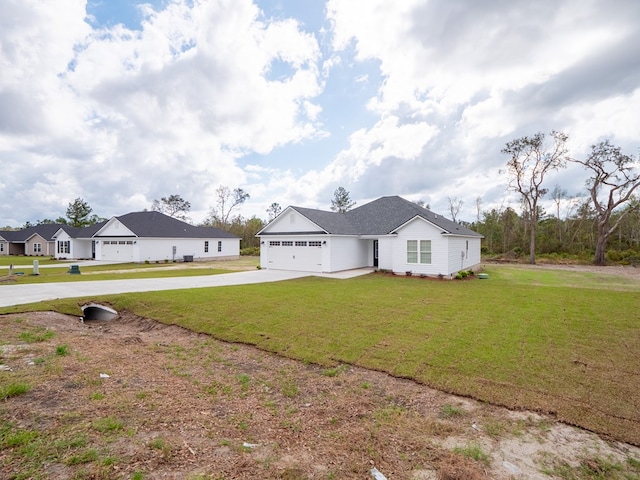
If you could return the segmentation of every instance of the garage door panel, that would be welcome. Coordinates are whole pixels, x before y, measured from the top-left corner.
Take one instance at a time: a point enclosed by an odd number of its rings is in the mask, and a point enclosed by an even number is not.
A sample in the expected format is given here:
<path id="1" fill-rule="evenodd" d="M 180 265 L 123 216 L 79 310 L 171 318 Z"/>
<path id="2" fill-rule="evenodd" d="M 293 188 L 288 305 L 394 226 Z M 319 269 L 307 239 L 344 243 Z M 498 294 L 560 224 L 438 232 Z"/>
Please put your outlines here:
<path id="1" fill-rule="evenodd" d="M 101 247 L 101 259 L 111 261 L 133 261 L 133 246 L 132 242 L 126 242 L 122 243 L 122 241 L 117 242 L 113 241 L 114 242 L 104 243 Z"/>
<path id="2" fill-rule="evenodd" d="M 318 241 L 310 241 L 297 239 L 299 240 L 270 241 L 268 247 L 268 268 L 299 271 L 322 272 L 322 250 L 321 246 L 317 245 Z"/>

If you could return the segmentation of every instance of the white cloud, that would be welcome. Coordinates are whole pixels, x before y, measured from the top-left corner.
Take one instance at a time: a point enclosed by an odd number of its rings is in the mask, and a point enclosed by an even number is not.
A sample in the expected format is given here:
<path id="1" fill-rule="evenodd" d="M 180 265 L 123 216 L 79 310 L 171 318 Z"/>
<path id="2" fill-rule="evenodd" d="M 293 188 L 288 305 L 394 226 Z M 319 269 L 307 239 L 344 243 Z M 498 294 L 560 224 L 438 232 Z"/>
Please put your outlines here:
<path id="1" fill-rule="evenodd" d="M 63 215 L 69 200 L 83 196 L 99 215 L 107 216 L 150 207 L 152 199 L 176 193 L 192 203 L 194 212 L 205 213 L 219 184 L 244 187 L 252 196 L 241 212 L 265 217 L 264 209 L 273 202 L 326 208 L 337 185 L 345 186 L 357 202 L 393 193 L 429 202 L 435 211 L 447 212 L 446 197 L 461 197 L 473 219 L 475 197 L 483 196 L 485 206 L 505 203 L 504 179 L 497 172 L 507 161 L 499 151 L 509 139 L 557 129 L 567 132 L 577 155 L 603 136 L 610 138 L 628 153 L 635 153 L 640 122 L 640 63 L 638 59 L 640 4 L 632 0 L 540 2 L 415 0 L 326 0 L 326 23 L 291 18 L 285 4 L 272 16 L 250 0 L 173 0 L 160 7 L 140 3 L 141 27 L 133 31 L 122 25 L 92 28 L 87 21 L 85 0 L 31 1 L 5 0 L 0 25 L 0 167 L 5 187 L 0 193 L 2 204 L 20 203 L 9 223 Z M 583 180 L 575 176 L 558 176 L 572 193 L 582 188 Z"/>
<path id="2" fill-rule="evenodd" d="M 0 114 L 0 145 L 7 151 L 33 150 L 32 159 L 42 167 L 39 191 L 52 191 L 64 187 L 50 175 L 57 171 L 80 179 L 66 188 L 72 197 L 83 196 L 105 215 L 149 207 L 152 199 L 171 193 L 177 183 L 193 204 L 207 204 L 218 184 L 241 185 L 247 178 L 235 161 L 246 152 L 268 153 L 278 146 L 325 134 L 317 120 L 322 107 L 313 100 L 323 89 L 319 73 L 320 51 L 314 36 L 301 30 L 295 19 L 273 21 L 262 19 L 260 11 L 250 0 L 171 1 L 164 10 L 156 11 L 149 5 L 142 7 L 144 18 L 140 30 L 129 30 L 121 24 L 92 30 L 85 20 L 85 1 L 69 1 L 52 3 L 11 1 L 4 11 L 0 41 L 2 45 L 0 99 L 4 111 L 25 112 L 10 117 Z M 287 66 L 288 72 L 275 78 L 268 77 L 275 61 Z M 46 203 L 48 209 L 39 216 L 57 215 L 67 204 Z M 90 188 L 98 182 L 107 192 Z M 41 204 L 30 211 L 42 212 Z M 16 177 L 16 188 L 24 187 Z"/>

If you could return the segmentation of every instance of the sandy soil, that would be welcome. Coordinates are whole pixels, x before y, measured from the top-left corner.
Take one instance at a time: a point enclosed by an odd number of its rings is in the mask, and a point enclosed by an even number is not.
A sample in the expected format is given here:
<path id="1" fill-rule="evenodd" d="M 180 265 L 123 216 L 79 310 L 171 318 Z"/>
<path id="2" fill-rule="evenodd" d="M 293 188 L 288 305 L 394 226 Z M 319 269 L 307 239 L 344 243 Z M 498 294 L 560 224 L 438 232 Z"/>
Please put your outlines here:
<path id="1" fill-rule="evenodd" d="M 625 465 L 629 457 L 640 461 L 640 449 L 556 422 L 553 418 L 526 411 L 515 412 L 437 391 L 408 380 L 345 365 L 332 370 L 287 359 L 248 346 L 221 342 L 206 336 L 125 313 L 110 322 L 82 322 L 77 318 L 49 312 L 0 316 L 0 338 L 4 338 L 0 360 L 5 378 L 25 378 L 34 386 L 29 393 L 0 402 L 0 419 L 18 427 L 58 433 L 63 428 L 87 432 L 90 446 L 118 460 L 108 467 L 95 462 L 76 465 L 64 458 L 41 465 L 47 479 L 67 479 L 86 471 L 84 478 L 131 478 L 134 472 L 142 472 L 145 479 L 270 479 L 371 479 L 373 467 L 388 479 L 550 479 L 544 472 L 563 466 L 600 465 L 601 460 Z M 22 468 L 20 458 L 13 449 L 0 449 L 0 478 L 10 478 Z M 53 330 L 56 336 L 43 342 L 25 345 L 19 341 L 19 332 L 41 326 Z M 99 418 L 117 418 L 123 423 L 123 431 L 106 434 L 91 428 Z M 55 356 L 58 345 L 68 345 L 69 355 Z M 474 454 L 481 460 L 467 459 Z"/>
<path id="2" fill-rule="evenodd" d="M 518 268 L 547 269 L 564 270 L 578 272 L 584 272 L 601 274 L 619 276 L 640 282 L 640 267 L 615 265 L 604 266 L 569 264 L 552 264 L 538 263 L 534 265 L 523 264 L 517 263 Z M 491 266 L 506 265 L 514 265 L 509 263 L 486 263 Z"/>

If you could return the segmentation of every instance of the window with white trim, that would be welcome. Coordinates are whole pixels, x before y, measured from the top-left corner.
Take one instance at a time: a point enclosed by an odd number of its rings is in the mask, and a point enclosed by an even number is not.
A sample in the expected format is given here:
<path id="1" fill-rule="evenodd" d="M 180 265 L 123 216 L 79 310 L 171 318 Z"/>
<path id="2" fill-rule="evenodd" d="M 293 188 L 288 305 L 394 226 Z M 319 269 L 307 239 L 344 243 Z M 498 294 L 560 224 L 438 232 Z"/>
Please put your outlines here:
<path id="1" fill-rule="evenodd" d="M 270 247 L 276 246 L 280 246 L 281 244 L 281 242 L 279 241 L 270 241 L 269 244 Z"/>
<path id="2" fill-rule="evenodd" d="M 319 247 L 323 244 L 322 243 L 321 241 L 309 241 L 308 244 L 308 246 L 313 247 Z"/>
<path id="3" fill-rule="evenodd" d="M 218 241 L 217 247 L 217 251 L 220 252 L 222 252 L 222 241 Z"/>
<path id="4" fill-rule="evenodd" d="M 34 243 L 33 246 L 33 253 L 41 253 L 42 251 L 42 244 L 40 243 Z"/>
<path id="5" fill-rule="evenodd" d="M 295 241 L 295 246 L 307 246 L 307 241 Z"/>
<path id="6" fill-rule="evenodd" d="M 204 253 L 208 253 L 209 249 L 209 243 L 208 241 L 204 241 Z"/>
<path id="7" fill-rule="evenodd" d="M 4 252 L 4 242 L 0 242 L 0 252 Z"/>
<path id="8" fill-rule="evenodd" d="M 407 263 L 420 264 L 431 264 L 431 240 L 407 240 Z"/>
<path id="9" fill-rule="evenodd" d="M 282 246 L 293 246 L 293 241 L 282 241 Z"/>

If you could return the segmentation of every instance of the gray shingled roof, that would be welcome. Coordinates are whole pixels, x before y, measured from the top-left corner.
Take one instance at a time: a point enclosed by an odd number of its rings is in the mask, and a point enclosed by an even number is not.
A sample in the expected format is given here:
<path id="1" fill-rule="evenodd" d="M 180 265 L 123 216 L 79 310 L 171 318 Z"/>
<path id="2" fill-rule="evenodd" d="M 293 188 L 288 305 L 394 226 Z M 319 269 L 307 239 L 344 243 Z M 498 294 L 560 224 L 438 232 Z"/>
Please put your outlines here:
<path id="1" fill-rule="evenodd" d="M 161 213 L 153 211 L 133 212 L 115 218 L 122 223 L 138 237 L 171 238 L 239 238 L 219 228 L 194 226 Z M 43 224 L 16 231 L 0 231 L 0 236 L 10 242 L 21 242 L 25 241 L 36 232 L 48 240 L 52 240 L 55 233 L 62 229 L 72 238 L 92 238 L 108 221 L 104 221 L 85 227 L 76 227 L 60 224 Z"/>
<path id="2" fill-rule="evenodd" d="M 101 228 L 106 224 L 106 220 L 84 227 L 74 227 L 67 225 L 63 225 L 59 227 L 68 234 L 72 238 L 90 238 Z"/>
<path id="3" fill-rule="evenodd" d="M 6 240 L 10 242 L 26 242 L 32 235 L 37 234 L 44 238 L 46 241 L 53 241 L 53 235 L 64 225 L 58 224 L 40 224 L 20 230 L 10 231 L 0 231 L 0 235 Z"/>
<path id="4" fill-rule="evenodd" d="M 356 235 L 384 235 L 392 233 L 402 225 L 416 217 L 420 217 L 439 227 L 446 233 L 451 234 L 480 237 L 481 235 L 469 229 L 446 218 L 398 196 L 383 197 L 344 213 L 337 213 L 299 207 L 291 207 L 316 224 L 329 234 Z"/>
<path id="5" fill-rule="evenodd" d="M 213 227 L 204 227 L 194 226 L 156 211 L 147 211 L 145 212 L 134 212 L 123 215 L 116 218 L 138 237 L 173 238 L 238 238 L 238 237 L 223 230 Z"/>

